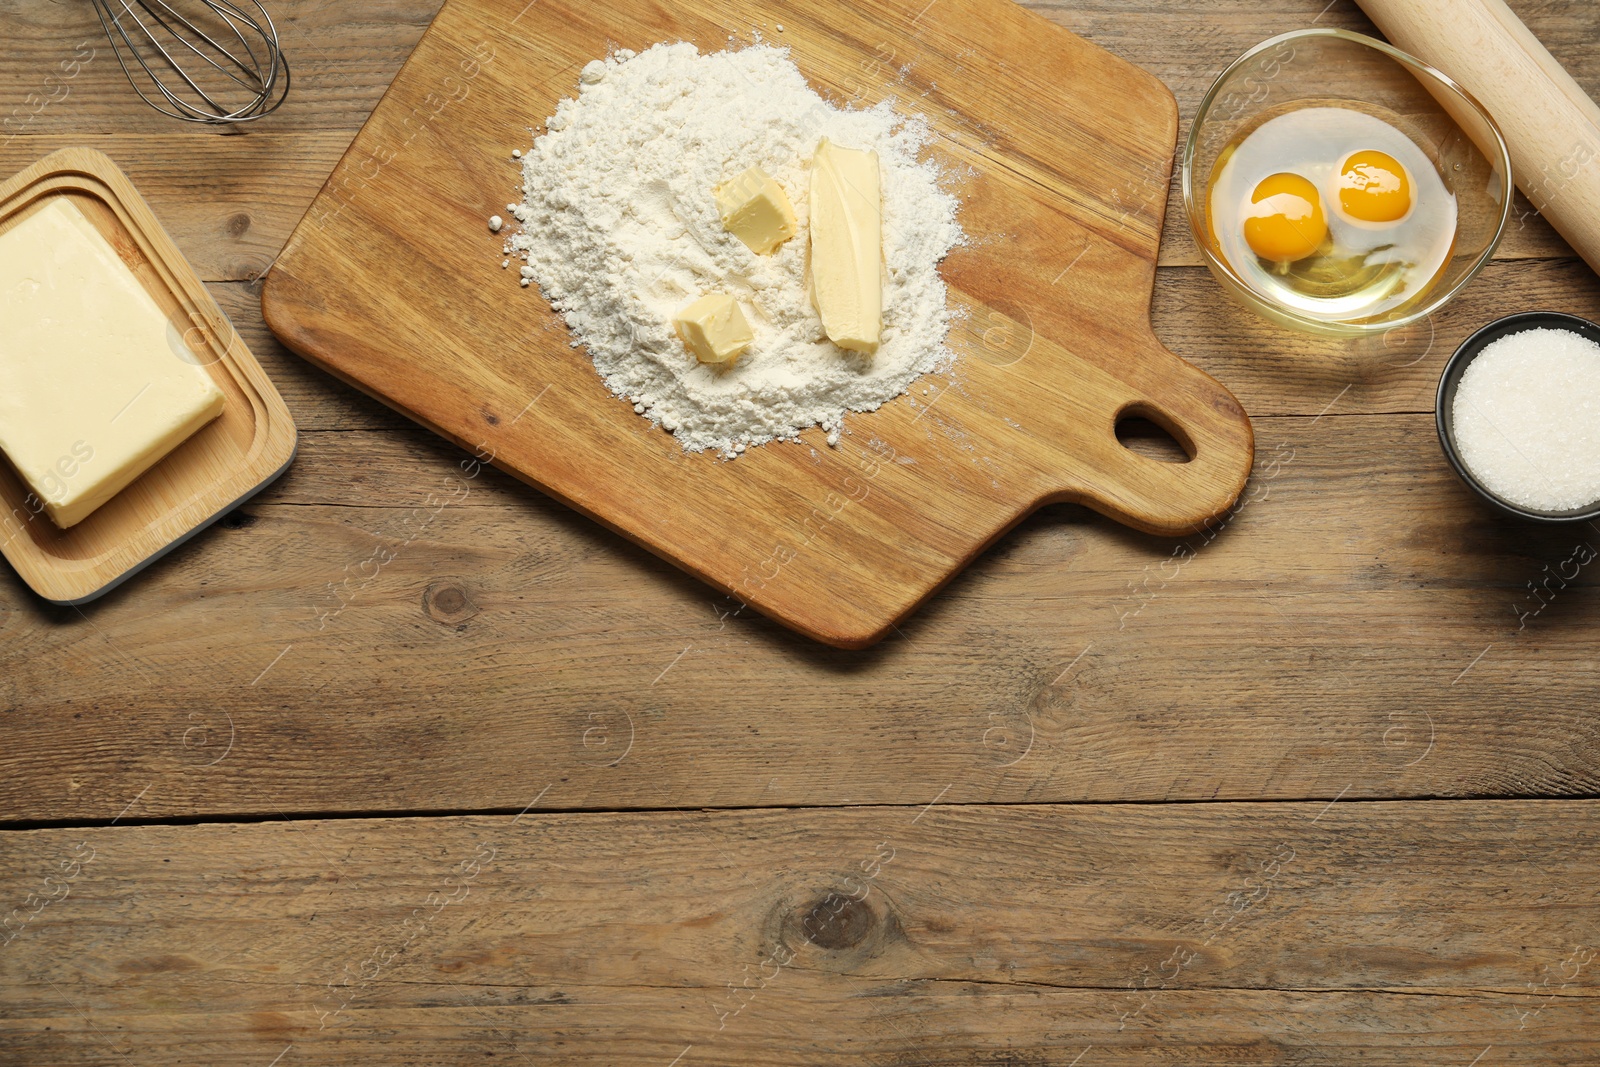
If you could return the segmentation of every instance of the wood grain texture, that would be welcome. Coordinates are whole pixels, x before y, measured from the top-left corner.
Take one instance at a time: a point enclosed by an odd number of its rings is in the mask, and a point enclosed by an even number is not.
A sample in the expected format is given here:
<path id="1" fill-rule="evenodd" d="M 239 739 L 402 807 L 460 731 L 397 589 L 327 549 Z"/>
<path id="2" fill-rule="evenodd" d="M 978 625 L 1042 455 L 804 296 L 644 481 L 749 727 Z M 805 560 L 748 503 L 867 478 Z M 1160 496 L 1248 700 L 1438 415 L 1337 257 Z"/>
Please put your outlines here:
<path id="1" fill-rule="evenodd" d="M 928 807 L 401 820 L 54 831 L 0 835 L 0 901 L 32 902 L 11 917 L 0 959 L 0 1063 L 268 1064 L 521 1062 L 575 1064 L 978 1064 L 1393 1065 L 1490 1063 L 1591 1064 L 1600 1054 L 1600 991 L 1595 987 L 1600 809 L 1595 803 L 1456 803 L 1419 821 L 1415 806 L 1378 803 L 1000 808 Z"/>
<path id="2" fill-rule="evenodd" d="M 1031 0 L 1025 5 L 1159 76 L 1177 94 L 1186 116 L 1191 115 L 1218 72 L 1248 48 L 1272 36 L 1311 25 L 1336 27 L 1375 36 L 1382 36 L 1355 0 L 1271 0 L 1259 4 L 1241 0 L 1198 0 L 1178 6 L 1158 0 Z M 1598 14 L 1588 0 L 1507 0 L 1511 9 L 1524 21 L 1576 81 L 1592 96 L 1600 85 L 1600 56 L 1592 46 Z"/>
<path id="3" fill-rule="evenodd" d="M 1600 702 L 1592 635 L 1600 620 L 1594 569 L 1569 564 L 1581 545 L 1600 546 L 1600 530 L 1528 529 L 1490 515 L 1445 466 L 1429 415 L 1263 420 L 1258 471 L 1241 510 L 1220 534 L 1173 543 L 1125 531 L 1074 506 L 1053 507 L 1021 525 L 889 642 L 864 654 L 815 649 L 494 470 L 465 481 L 452 448 L 423 432 L 310 432 L 295 469 L 236 520 L 82 616 L 38 607 L 9 576 L 0 636 L 12 653 L 0 689 L 8 745 L 0 754 L 0 815 L 9 820 L 111 820 L 136 796 L 145 816 L 430 810 L 522 810 L 549 780 L 572 779 L 568 800 L 584 808 L 892 803 L 944 789 L 959 802 L 1152 799 L 1585 795 L 1600 789 L 1600 742 L 1590 710 Z"/>
<path id="4" fill-rule="evenodd" d="M 1161 342 L 1228 386 L 1256 419 L 1287 415 L 1416 413 L 1431 410 L 1443 366 L 1455 349 L 1481 326 L 1513 309 L 1558 310 L 1600 321 L 1600 277 L 1571 255 L 1557 259 L 1494 263 L 1440 313 L 1408 330 L 1394 331 L 1372 342 L 1356 344 L 1290 333 L 1272 326 L 1243 308 L 1224 301 L 1209 271 L 1195 268 L 1164 269 L 1158 272 L 1152 307 L 1153 326 Z M 342 384 L 286 350 L 262 323 L 257 285 L 212 286 L 217 298 L 286 397 L 299 425 L 311 429 L 395 429 L 415 425 L 393 410 Z M 445 452 L 462 459 L 471 453 Z"/>
<path id="5" fill-rule="evenodd" d="M 0 466 L 0 552 L 39 595 L 59 604 L 81 604 L 98 596 L 255 493 L 290 464 L 296 445 L 296 429 L 280 396 L 124 174 L 103 154 L 87 149 L 63 149 L 0 185 L 0 230 L 9 229 L 43 201 L 67 197 L 97 229 L 171 323 L 173 353 L 202 367 L 225 397 L 224 411 L 76 526 L 61 530 L 44 514 L 44 504 L 7 463 Z"/>
<path id="6" fill-rule="evenodd" d="M 307 432 L 299 465 L 268 495 L 84 615 L 44 607 L 6 570 L 0 583 L 0 941 L 0 1009 L 0 1064 L 638 1064 L 773 1063 L 906 1065 L 1484 1067 L 1595 1063 L 1595 804 L 1362 798 L 1600 793 L 1594 570 L 1558 578 L 1580 542 L 1600 547 L 1600 531 L 1530 531 L 1484 514 L 1442 465 L 1427 413 L 1441 361 L 1470 330 L 1504 312 L 1545 306 L 1600 318 L 1600 282 L 1521 201 L 1520 222 L 1491 267 L 1428 331 L 1362 354 L 1274 333 L 1221 301 L 1174 212 L 1165 232 L 1152 316 L 1162 342 L 1231 386 L 1260 423 L 1260 462 L 1243 511 L 1174 576 L 1173 543 L 1126 531 L 1071 505 L 1048 507 L 1019 526 L 888 643 L 866 653 L 831 652 L 744 614 L 644 551 L 491 469 L 466 482 L 471 494 L 432 514 L 466 479 L 461 452 L 285 351 L 265 332 L 256 285 L 211 287 Z M 108 145 L 207 280 L 256 278 L 432 18 L 437 0 L 269 0 L 297 66 L 292 104 L 242 136 L 178 129 L 143 109 L 103 53 L 13 141 L 0 131 L 0 177 L 67 143 Z M 1267 35 L 1317 22 L 1371 32 L 1354 2 L 1047 0 L 1029 6 L 1163 78 L 1188 116 L 1220 66 Z M 0 119 L 13 114 L 96 26 L 89 4 L 0 0 Z M 1511 5 L 1591 94 L 1600 89 L 1600 10 L 1588 0 L 1516 0 Z M 865 899 L 750 1000 L 786 930 L 873 857 L 881 840 L 897 849 Z M 1203 799 L 1321 798 L 1312 803 L 984 808 L 987 801 Z M 565 808 L 840 805 L 836 810 L 602 815 Z M 308 812 L 499 810 L 504 817 L 310 821 Z M 261 825 L 139 826 L 141 818 L 210 819 L 254 812 Z M 18 830 L 17 820 L 120 822 L 110 829 Z M 481 842 L 498 851 L 474 880 L 461 877 Z"/>
<path id="7" fill-rule="evenodd" d="M 473 495 L 422 527 L 427 492 L 451 493 L 462 455 L 270 343 L 246 285 L 217 291 L 302 424 L 320 429 L 384 429 L 390 437 L 315 434 L 280 506 L 258 508 L 88 618 L 42 611 L 9 575 L 3 627 L 49 658 L 37 667 L 0 672 L 0 695 L 30 724 L 7 770 L 10 818 L 112 818 L 153 779 L 144 771 L 178 772 L 180 783 L 146 795 L 159 813 L 265 811 L 278 758 L 294 769 L 281 808 L 292 812 L 433 804 L 521 808 L 527 777 L 499 752 L 546 760 L 545 737 L 572 763 L 601 754 L 581 745 L 589 711 L 625 707 L 628 693 L 663 694 L 668 721 L 718 716 L 660 746 L 664 761 L 634 779 L 594 782 L 590 803 L 659 803 L 679 787 L 697 802 L 746 803 L 773 779 L 762 737 L 782 737 L 786 763 L 825 752 L 823 773 L 779 780 L 798 804 L 872 799 L 1015 751 L 1005 732 L 983 734 L 1021 709 L 1097 635 L 1145 597 L 1134 593 L 1173 545 L 1116 531 L 1070 507 L 1053 508 L 1001 542 L 1001 553 L 960 582 L 906 645 L 866 658 L 801 653 L 761 622 L 740 638 L 762 645 L 751 659 L 739 645 L 713 655 L 699 642 L 748 621 L 645 555 L 488 471 Z M 1092 716 L 1059 743 L 1085 753 L 1060 770 L 1021 765 L 995 797 L 1333 796 L 1379 755 L 1383 767 L 1414 757 L 1383 743 L 1393 684 L 1473 742 L 1444 748 L 1387 785 L 1390 794 L 1580 792 L 1594 788 L 1594 750 L 1576 709 L 1593 698 L 1581 651 L 1591 595 L 1584 577 L 1541 617 L 1544 626 L 1507 643 L 1528 590 L 1573 547 L 1485 521 L 1446 476 L 1423 418 L 1391 431 L 1335 417 L 1357 411 L 1426 411 L 1437 368 L 1458 339 L 1507 308 L 1552 307 L 1600 318 L 1600 284 L 1573 260 L 1496 265 L 1439 319 L 1428 355 L 1422 338 L 1367 356 L 1300 343 L 1219 302 L 1203 271 L 1162 270 L 1154 303 L 1158 334 L 1237 390 L 1251 411 L 1312 415 L 1332 482 L 1304 481 L 1290 522 L 1258 560 L 1253 540 L 1227 556 L 1223 539 L 1135 619 L 1138 628 L 1101 658 Z M 1311 21 L 1312 4 L 1245 12 L 1218 5 L 1197 15 L 1086 5 L 1050 13 L 1199 95 L 1190 47 L 1235 54 L 1262 33 Z M 443 781 L 416 768 L 364 795 L 318 780 L 380 751 L 433 758 L 468 753 Z M 1595 14 L 1579 4 L 1543 4 L 1522 14 L 1584 80 L 1583 57 L 1555 46 L 1580 39 Z M 233 755 L 202 781 L 184 769 L 211 760 L 228 715 L 244 717 L 256 763 L 235 778 Z M 493 605 L 439 633 L 423 595 L 456 588 Z M 207 156 L 186 196 L 200 206 L 214 165 L 246 178 L 256 156 Z M 345 721 L 322 723 L 291 709 L 318 690 Z M 1294 633 L 1251 593 L 1253 573 L 1306 632 Z M 1282 506 L 1281 491 L 1233 528 L 1262 530 Z M 862 747 L 830 742 L 859 730 L 849 704 L 871 704 Z M 491 494 L 514 520 L 463 521 Z M 1295 741 L 1307 700 L 1325 709 L 1304 747 Z M 1221 559 L 1234 559 L 1224 584 L 1187 584 Z M 373 551 L 404 545 L 405 553 L 370 581 Z M 692 746 L 739 740 L 725 767 Z M 1451 688 L 1445 679 L 1492 642 L 1498 647 Z M 1359 747 L 1323 765 L 1356 721 Z M 176 163 L 164 165 L 174 207 L 184 196 Z M 273 196 L 292 164 L 285 158 L 259 195 Z M 1326 18 L 1354 26 L 1354 5 L 1337 4 Z M 321 611 L 342 609 L 334 631 L 316 630 Z M 1303 440 L 1274 423 L 1269 446 Z M 728 665 L 732 671 L 706 695 L 696 687 Z M 360 64 L 345 40 L 329 62 Z M 1419 487 L 1403 480 L 1414 463 L 1431 472 Z M 1189 715 L 1139 719 L 1161 703 Z M 510 706 L 511 722 L 496 725 L 485 708 Z M 1508 720 L 1488 722 L 1474 710 L 1485 701 Z M 1150 704 L 1122 683 L 1155 684 Z M 183 133 L 157 143 L 176 161 Z M 842 684 L 847 706 L 830 708 L 829 688 Z M 949 703 L 976 718 L 928 713 Z M 371 713 L 372 694 L 401 705 Z M 1461 686 L 1489 678 L 1487 695 Z M 1220 595 L 1220 628 L 1207 599 Z"/>
<path id="8" fill-rule="evenodd" d="M 1148 299 L 1176 129 L 1173 99 L 1152 77 L 1004 2 L 952 0 L 919 13 L 919 5 L 732 7 L 714 2 L 671 12 L 643 3 L 582 9 L 494 0 L 461 0 L 446 7 L 267 277 L 262 300 L 269 324 L 294 350 L 747 604 L 824 643 L 855 649 L 875 643 L 1024 514 L 1049 501 L 1078 501 L 1139 529 L 1176 536 L 1198 530 L 1232 504 L 1249 473 L 1249 421 L 1225 388 L 1163 349 L 1149 332 Z M 584 63 L 617 44 L 638 48 L 681 37 L 715 49 L 745 26 L 779 22 L 802 70 L 821 92 L 869 105 L 891 93 L 927 117 L 938 138 L 933 154 L 968 178 L 959 192 L 969 243 L 941 268 L 968 326 L 951 343 L 962 363 L 932 399 L 898 401 L 849 421 L 861 444 L 829 450 L 816 429 L 795 446 L 754 449 L 735 463 L 688 454 L 608 394 L 586 361 L 574 360 L 566 328 L 532 292 L 522 301 L 482 224 L 512 184 L 506 149 L 528 110 L 552 112 Z M 1119 446 L 1112 428 L 1129 409 L 1163 423 L 1187 448 L 1189 463 L 1159 463 Z M 930 443 L 917 423 L 937 403 L 954 432 Z M 883 53 L 907 59 L 885 85 Z M 706 515 L 726 515 L 716 537 L 706 537 Z M 1059 104 L 1041 113 L 1035 101 L 1045 91 Z"/>
<path id="9" fill-rule="evenodd" d="M 137 98 L 122 71 L 92 5 L 55 3 L 50 0 L 4 0 L 0 7 L 5 23 L 4 49 L 0 49 L 0 146 L 38 133 L 69 134 L 94 144 L 101 137 L 134 134 L 163 138 L 178 134 L 202 142 L 213 138 L 330 130 L 356 131 L 365 120 L 424 31 L 439 5 L 439 0 L 371 0 L 358 4 L 330 4 L 315 0 L 281 0 L 269 6 L 293 74 L 293 97 L 280 111 L 252 125 L 225 130 L 182 126 L 155 113 Z"/>
<path id="10" fill-rule="evenodd" d="M 217 136 L 169 130 L 163 133 L 86 135 L 79 133 L 53 133 L 20 137 L 6 146 L 0 138 L 0 176 L 8 176 L 52 152 L 87 144 L 108 155 L 125 172 L 203 281 L 253 281 L 267 270 L 353 137 L 353 131 L 310 131 L 287 134 L 261 131 L 242 136 Z M 196 188 L 197 175 L 204 175 L 204 189 Z M 259 309 L 253 309 L 250 317 L 259 320 Z"/>
<path id="11" fill-rule="evenodd" d="M 296 71 L 293 105 L 259 124 L 226 134 L 177 126 L 154 115 L 135 99 L 106 47 L 91 10 L 39 0 L 13 0 L 5 8 L 7 47 L 0 56 L 0 175 L 10 175 L 55 149 L 91 143 L 123 165 L 206 281 L 251 279 L 273 259 L 437 9 L 439 0 L 415 0 L 363 6 L 352 14 L 313 0 L 281 0 L 272 6 Z M 1342 0 L 1326 10 L 1312 0 L 1281 0 L 1245 10 L 1217 0 L 1185 4 L 1181 15 L 1163 5 L 1134 5 L 1120 0 L 1086 3 L 1035 0 L 1025 5 L 1155 74 L 1175 92 L 1184 117 L 1192 113 L 1217 70 L 1265 36 L 1313 22 L 1372 33 L 1377 31 L 1353 3 Z M 1541 40 L 1590 95 L 1600 95 L 1600 61 L 1589 44 L 1600 31 L 1600 12 L 1580 0 L 1520 0 L 1511 7 L 1531 23 Z M 1517 221 L 1496 254 L 1501 260 L 1571 255 L 1569 248 L 1521 196 L 1512 212 Z M 1201 259 L 1185 226 L 1168 226 L 1162 243 L 1160 266 L 1201 265 Z M 1175 183 L 1169 199 L 1169 218 L 1181 219 L 1181 205 Z M 87 64 L 73 58 L 87 48 L 96 54 Z M 63 83 L 62 62 L 79 73 Z"/>

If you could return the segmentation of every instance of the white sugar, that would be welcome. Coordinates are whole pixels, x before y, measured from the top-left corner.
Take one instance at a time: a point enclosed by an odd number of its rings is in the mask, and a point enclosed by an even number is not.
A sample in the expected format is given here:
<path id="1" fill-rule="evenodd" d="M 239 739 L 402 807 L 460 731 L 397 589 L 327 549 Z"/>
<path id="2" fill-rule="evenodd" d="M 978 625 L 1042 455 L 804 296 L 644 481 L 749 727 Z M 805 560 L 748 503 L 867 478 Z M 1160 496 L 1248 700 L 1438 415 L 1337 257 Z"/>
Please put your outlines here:
<path id="1" fill-rule="evenodd" d="M 1557 329 L 1536 329 L 1510 334 L 1486 346 L 1462 374 L 1453 406 L 1454 434 L 1462 463 L 1493 493 L 1511 503 L 1536 511 L 1567 511 L 1600 501 L 1600 346 L 1576 333 Z"/>

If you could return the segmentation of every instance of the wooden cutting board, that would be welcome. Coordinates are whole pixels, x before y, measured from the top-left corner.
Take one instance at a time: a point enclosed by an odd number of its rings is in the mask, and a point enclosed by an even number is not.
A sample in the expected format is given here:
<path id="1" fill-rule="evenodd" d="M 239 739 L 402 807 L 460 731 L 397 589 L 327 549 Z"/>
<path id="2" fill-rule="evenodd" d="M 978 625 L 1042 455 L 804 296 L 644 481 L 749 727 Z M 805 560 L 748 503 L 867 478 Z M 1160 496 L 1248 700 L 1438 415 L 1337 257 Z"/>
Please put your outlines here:
<path id="1" fill-rule="evenodd" d="M 1177 128 L 1176 102 L 1159 80 L 1006 0 L 897 0 L 753 2 L 742 0 L 450 0 L 324 188 L 267 279 L 263 301 L 268 324 L 297 353 L 783 624 L 837 647 L 871 646 L 1023 516 L 1049 501 L 1076 501 L 1140 530 L 1175 536 L 1191 533 L 1230 508 L 1253 464 L 1252 428 L 1240 405 L 1222 385 L 1165 350 L 1150 331 L 1149 304 Z M 691 455 L 613 396 L 538 293 L 519 289 L 484 221 L 517 197 L 519 169 L 510 156 L 576 86 L 581 67 L 612 50 L 687 39 L 709 52 L 756 38 L 787 45 L 809 82 L 829 99 L 869 106 L 890 96 L 904 112 L 925 114 L 940 136 L 931 151 L 960 178 L 961 222 L 972 240 L 941 268 L 965 320 L 952 338 L 957 364 L 871 415 L 850 415 L 838 449 L 813 430 L 801 444 L 769 444 L 728 463 L 711 454 Z M 1128 414 L 1159 422 L 1192 454 L 1188 463 L 1165 463 L 1123 448 L 1113 429 Z"/>

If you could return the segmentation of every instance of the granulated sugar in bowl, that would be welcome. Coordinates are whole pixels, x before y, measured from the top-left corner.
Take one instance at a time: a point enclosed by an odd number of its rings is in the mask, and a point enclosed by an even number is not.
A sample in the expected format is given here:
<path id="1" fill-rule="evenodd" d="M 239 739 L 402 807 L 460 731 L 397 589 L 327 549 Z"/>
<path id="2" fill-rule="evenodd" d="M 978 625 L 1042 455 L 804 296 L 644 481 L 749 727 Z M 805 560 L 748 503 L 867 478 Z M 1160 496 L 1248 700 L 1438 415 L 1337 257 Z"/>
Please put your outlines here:
<path id="1" fill-rule="evenodd" d="M 1566 512 L 1600 502 L 1600 345 L 1571 330 L 1539 328 L 1515 331 L 1487 344 L 1467 365 L 1456 388 L 1453 404 L 1453 440 L 1461 462 L 1486 489 L 1504 501 L 1537 512 Z"/>

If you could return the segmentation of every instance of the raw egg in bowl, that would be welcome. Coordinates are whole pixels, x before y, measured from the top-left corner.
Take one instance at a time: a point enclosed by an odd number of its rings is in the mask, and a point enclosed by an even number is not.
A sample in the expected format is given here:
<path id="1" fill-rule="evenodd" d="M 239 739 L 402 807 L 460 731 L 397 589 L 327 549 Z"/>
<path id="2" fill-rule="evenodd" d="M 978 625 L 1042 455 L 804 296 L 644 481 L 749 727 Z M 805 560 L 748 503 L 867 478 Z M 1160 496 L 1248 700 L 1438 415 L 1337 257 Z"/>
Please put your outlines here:
<path id="1" fill-rule="evenodd" d="M 1337 175 L 1335 179 L 1336 202 L 1342 216 L 1356 224 L 1390 225 L 1402 222 L 1409 217 L 1416 202 L 1414 190 L 1415 182 L 1409 170 L 1393 156 L 1375 149 L 1363 149 L 1346 155 L 1337 166 Z M 1446 193 L 1446 199 L 1453 200 L 1452 196 Z"/>
<path id="2" fill-rule="evenodd" d="M 1226 69 L 1203 100 L 1183 153 L 1181 174 L 1185 205 L 1197 243 L 1215 277 L 1240 301 L 1279 323 L 1311 332 L 1354 337 L 1391 329 L 1430 315 L 1465 285 L 1491 257 L 1509 218 L 1513 180 L 1504 140 L 1489 115 L 1448 77 L 1378 40 L 1340 30 L 1314 29 L 1280 35 L 1254 48 Z"/>

